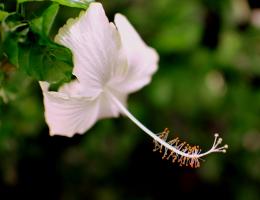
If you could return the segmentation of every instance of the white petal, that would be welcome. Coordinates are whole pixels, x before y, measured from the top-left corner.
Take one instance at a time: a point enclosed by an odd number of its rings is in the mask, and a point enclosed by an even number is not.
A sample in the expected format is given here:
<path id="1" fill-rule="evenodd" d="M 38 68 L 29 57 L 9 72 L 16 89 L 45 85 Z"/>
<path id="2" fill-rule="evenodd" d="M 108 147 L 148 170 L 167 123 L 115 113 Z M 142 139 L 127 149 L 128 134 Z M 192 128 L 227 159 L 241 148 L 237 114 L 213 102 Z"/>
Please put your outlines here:
<path id="1" fill-rule="evenodd" d="M 93 126 L 96 121 L 98 117 L 99 108 L 97 100 L 91 100 L 87 98 L 81 97 L 70 97 L 67 93 L 59 92 L 54 92 L 48 91 L 49 84 L 46 82 L 40 82 L 41 87 L 43 91 L 44 98 L 45 112 L 45 118 L 50 130 L 50 135 L 61 135 L 70 137 L 77 133 L 83 133 Z M 71 87 L 66 85 L 63 89 L 66 88 Z M 75 85 L 72 87 L 76 87 L 76 83 L 72 83 Z"/>
<path id="2" fill-rule="evenodd" d="M 98 118 L 101 119 L 111 117 L 118 117 L 121 111 L 115 104 L 111 98 L 110 98 L 109 94 L 103 92 L 99 99 L 100 105 L 99 115 Z M 115 97 L 125 106 L 126 106 L 127 96 L 126 94 L 122 94 L 120 91 L 120 93 L 116 91 L 111 91 L 111 94 Z"/>
<path id="3" fill-rule="evenodd" d="M 103 88 L 110 80 L 116 76 L 123 76 L 127 70 L 127 61 L 122 52 L 122 47 L 120 37 L 114 25 L 110 24 L 100 3 L 91 3 L 87 11 L 81 15 L 78 19 L 71 21 L 60 30 L 55 40 L 59 43 L 71 49 L 73 54 L 74 65 L 73 73 L 84 86 L 87 96 L 96 96 L 102 92 Z"/>
<path id="4" fill-rule="evenodd" d="M 147 46 L 127 19 L 121 14 L 116 14 L 115 19 L 115 23 L 119 31 L 123 45 L 124 49 L 126 52 L 129 66 L 127 78 L 121 87 L 122 87 L 124 91 L 133 92 L 138 90 L 149 83 L 153 74 L 157 70 L 159 57 L 157 53 L 154 49 Z"/>

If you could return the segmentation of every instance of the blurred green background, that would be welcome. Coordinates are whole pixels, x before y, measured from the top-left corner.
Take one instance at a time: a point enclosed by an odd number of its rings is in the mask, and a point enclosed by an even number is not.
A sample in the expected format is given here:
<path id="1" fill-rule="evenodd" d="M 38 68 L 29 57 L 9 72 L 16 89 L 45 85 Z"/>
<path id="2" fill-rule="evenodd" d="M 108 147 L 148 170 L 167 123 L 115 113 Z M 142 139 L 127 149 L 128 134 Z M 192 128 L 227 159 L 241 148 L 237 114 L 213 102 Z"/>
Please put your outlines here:
<path id="1" fill-rule="evenodd" d="M 260 0 L 254 0 L 145 0 L 103 0 L 102 2 L 111 21 L 115 13 L 119 12 L 125 14 L 147 43 L 157 49 L 160 55 L 160 66 L 150 85 L 129 97 L 129 110 L 153 131 L 160 132 L 167 126 L 172 132 L 172 137 L 178 136 L 189 143 L 200 145 L 203 151 L 211 147 L 214 132 L 219 132 L 229 147 L 227 154 L 217 154 L 208 156 L 198 169 L 181 168 L 176 164 L 162 160 L 160 153 L 152 153 L 153 145 L 152 140 L 126 118 L 100 120 L 86 135 L 77 135 L 71 138 L 48 135 L 48 129 L 44 121 L 42 95 L 37 82 L 30 79 L 4 62 L 0 63 L 0 69 L 9 75 L 7 81 L 3 82 L 0 91 L 0 199 L 13 199 L 24 198 L 28 199 L 97 200 L 156 200 L 185 198 L 256 200 L 260 200 Z M 63 7 L 59 13 L 53 33 L 71 16 L 77 16 L 80 10 Z M 0 82 L 4 79 L 0 72 Z"/>

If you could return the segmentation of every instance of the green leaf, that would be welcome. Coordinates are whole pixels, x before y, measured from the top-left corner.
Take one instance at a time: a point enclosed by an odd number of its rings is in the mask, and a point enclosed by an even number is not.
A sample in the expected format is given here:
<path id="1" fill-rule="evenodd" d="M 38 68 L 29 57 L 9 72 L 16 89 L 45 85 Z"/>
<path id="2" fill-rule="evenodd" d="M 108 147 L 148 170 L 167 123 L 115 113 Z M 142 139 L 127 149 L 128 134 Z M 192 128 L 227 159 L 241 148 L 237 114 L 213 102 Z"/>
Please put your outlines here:
<path id="1" fill-rule="evenodd" d="M 59 3 L 61 5 L 67 6 L 70 7 L 79 8 L 86 9 L 88 7 L 89 3 L 93 2 L 95 0 L 51 0 L 51 1 Z M 17 3 L 31 2 L 36 0 L 17 0 L 19 2 Z M 50 1 L 48 0 L 37 0 L 40 1 Z"/>
<path id="2" fill-rule="evenodd" d="M 19 14 L 15 13 L 10 13 L 3 21 L 1 25 L 1 30 L 3 38 L 5 37 L 5 33 L 14 32 L 18 33 L 16 34 L 18 35 L 22 34 L 22 30 L 26 29 L 29 26 L 27 21 L 24 20 Z"/>
<path id="3" fill-rule="evenodd" d="M 59 3 L 59 4 L 71 7 L 80 8 L 86 9 L 88 7 L 89 3 L 95 1 L 93 0 L 51 0 L 58 3 Z"/>
<path id="4" fill-rule="evenodd" d="M 4 18 L 8 16 L 9 13 L 4 11 L 0 10 L 0 22 L 3 21 Z"/>
<path id="5" fill-rule="evenodd" d="M 0 28 L 1 34 L 1 41 L 2 51 L 3 51 L 7 54 L 9 59 L 12 63 L 18 67 L 19 67 L 18 56 L 18 42 L 23 42 L 26 40 L 27 34 L 29 30 L 28 24 L 25 22 L 23 20 L 19 15 L 15 13 L 10 13 L 4 20 L 1 25 L 1 30 Z"/>
<path id="6" fill-rule="evenodd" d="M 56 3 L 54 3 L 48 7 L 42 14 L 41 16 L 34 19 L 30 22 L 30 25 L 34 32 L 40 33 L 41 34 L 45 36 L 48 36 L 50 32 L 52 26 L 56 16 L 59 10 L 59 5 Z"/>
<path id="7" fill-rule="evenodd" d="M 10 61 L 24 71 L 29 75 L 39 80 L 45 80 L 53 83 L 70 81 L 72 70 L 72 55 L 69 49 L 54 43 L 48 39 L 41 41 L 41 39 L 36 39 L 36 41 L 32 41 L 27 44 L 21 44 L 14 41 L 12 37 L 11 37 L 6 40 L 5 45 L 5 50 L 7 54 Z"/>
<path id="8" fill-rule="evenodd" d="M 19 49 L 19 54 L 18 56 L 19 64 L 23 70 L 24 70 L 31 76 L 39 80 L 44 80 L 48 81 L 52 83 L 61 82 L 65 82 L 70 80 L 72 71 L 72 56 L 70 51 L 66 48 L 47 40 L 45 41 L 40 41 L 35 44 L 33 43 L 28 46 L 25 46 Z"/>
<path id="9" fill-rule="evenodd" d="M 50 1 L 48 0 L 17 0 L 18 3 L 30 2 L 43 1 Z"/>
<path id="10" fill-rule="evenodd" d="M 18 43 L 14 40 L 7 38 L 3 43 L 3 51 L 7 54 L 8 58 L 12 64 L 13 64 L 18 67 L 19 67 L 18 54 Z"/>
<path id="11" fill-rule="evenodd" d="M 2 23 L 4 28 L 1 30 L 3 43 L 2 47 L 10 62 L 18 68 L 38 80 L 44 80 L 48 81 L 52 83 L 57 83 L 66 82 L 71 79 L 72 69 L 73 64 L 72 61 L 72 55 L 70 50 L 60 45 L 55 43 L 48 38 L 45 34 L 47 34 L 49 30 L 49 26 L 45 25 L 46 24 L 45 20 L 49 19 L 49 14 L 43 13 L 47 15 L 42 18 L 41 22 L 40 29 L 30 27 L 31 23 L 24 21 L 22 17 L 16 14 L 12 14 L 7 17 Z M 49 10 L 56 11 L 56 5 Z M 47 30 L 42 30 L 47 26 Z"/>

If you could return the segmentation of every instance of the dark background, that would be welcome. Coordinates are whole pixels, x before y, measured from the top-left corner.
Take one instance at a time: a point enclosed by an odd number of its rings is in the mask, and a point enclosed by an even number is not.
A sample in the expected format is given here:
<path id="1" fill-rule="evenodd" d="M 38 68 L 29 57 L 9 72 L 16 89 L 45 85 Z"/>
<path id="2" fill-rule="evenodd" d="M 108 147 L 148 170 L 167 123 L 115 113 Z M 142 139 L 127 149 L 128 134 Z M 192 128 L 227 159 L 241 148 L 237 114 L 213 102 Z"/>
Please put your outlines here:
<path id="1" fill-rule="evenodd" d="M 153 131 L 160 132 L 167 126 L 172 132 L 172 137 L 178 136 L 189 143 L 200 145 L 203 150 L 211 148 L 214 132 L 219 132 L 229 147 L 227 154 L 216 154 L 208 156 L 198 169 L 183 167 L 161 159 L 161 154 L 152 152 L 153 146 L 152 140 L 126 118 L 108 119 L 100 121 L 84 135 L 76 135 L 72 138 L 48 135 L 48 128 L 44 122 L 42 96 L 37 82 L 14 70 L 10 71 L 10 84 L 4 90 L 0 87 L 0 200 L 18 199 L 79 200 L 83 199 L 98 200 L 138 200 L 187 199 L 223 199 L 256 200 L 260 199 L 260 56 L 260 4 L 258 0 L 215 0 L 111 0 L 102 2 L 111 21 L 115 13 L 120 12 L 127 16 L 147 43 L 157 49 L 160 55 L 160 66 L 150 85 L 130 96 L 128 103 L 131 112 Z M 62 7 L 59 13 L 53 33 L 71 16 L 76 16 L 80 10 Z M 28 4 L 27 7 L 33 9 L 38 7 L 34 4 Z"/>

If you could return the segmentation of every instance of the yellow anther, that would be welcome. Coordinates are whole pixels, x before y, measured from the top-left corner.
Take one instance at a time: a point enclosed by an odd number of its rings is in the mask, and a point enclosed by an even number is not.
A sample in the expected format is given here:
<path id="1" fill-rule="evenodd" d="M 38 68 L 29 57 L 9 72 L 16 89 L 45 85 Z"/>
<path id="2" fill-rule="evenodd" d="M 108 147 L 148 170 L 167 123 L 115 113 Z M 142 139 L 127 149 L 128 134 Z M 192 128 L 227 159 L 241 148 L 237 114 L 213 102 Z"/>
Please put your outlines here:
<path id="1" fill-rule="evenodd" d="M 173 163 L 177 161 L 178 162 L 180 166 L 189 166 L 193 168 L 196 168 L 200 166 L 200 164 L 198 158 L 191 158 L 184 156 L 179 155 L 173 151 L 169 151 L 169 154 L 168 151 L 169 149 L 155 141 L 154 142 L 155 146 L 153 150 L 154 151 L 160 150 L 158 151 L 161 153 L 162 153 L 164 147 L 164 153 L 162 157 L 162 159 L 166 159 L 169 160 L 172 156 L 172 161 Z M 197 154 L 200 150 L 199 146 L 192 146 L 186 143 L 185 141 L 180 143 L 180 141 L 178 137 L 177 137 L 167 142 L 167 143 L 172 146 L 181 151 L 190 155 L 193 154 Z M 160 138 L 165 141 L 166 141 L 170 131 L 169 130 L 168 128 L 165 128 L 163 132 L 159 133 L 159 138 Z"/>

